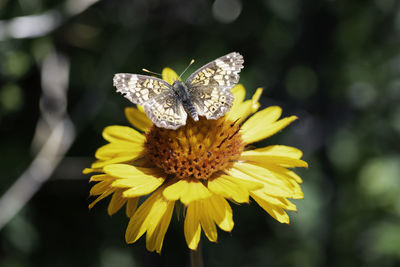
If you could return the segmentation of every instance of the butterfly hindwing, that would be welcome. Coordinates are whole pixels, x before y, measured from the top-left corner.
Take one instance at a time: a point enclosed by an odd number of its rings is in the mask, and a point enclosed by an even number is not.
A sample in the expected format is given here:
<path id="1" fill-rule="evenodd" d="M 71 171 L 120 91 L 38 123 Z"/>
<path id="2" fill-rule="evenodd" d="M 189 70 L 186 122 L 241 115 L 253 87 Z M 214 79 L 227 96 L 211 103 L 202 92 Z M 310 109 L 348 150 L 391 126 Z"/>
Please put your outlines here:
<path id="1" fill-rule="evenodd" d="M 187 80 L 186 84 L 188 88 L 191 99 L 199 115 L 204 116 L 208 119 L 216 119 L 224 115 L 230 109 L 234 98 L 230 88 L 236 85 L 239 80 L 239 73 L 243 66 L 244 59 L 239 53 L 233 52 L 217 59 L 205 65 L 192 74 Z"/>
<path id="2" fill-rule="evenodd" d="M 180 100 L 175 95 L 174 91 L 167 91 L 169 92 L 158 95 L 149 101 L 146 102 L 143 106 L 147 116 L 158 127 L 170 129 L 176 129 L 186 124 L 187 114 Z"/>
<path id="3" fill-rule="evenodd" d="M 171 85 L 160 79 L 144 75 L 131 74 L 125 73 L 114 74 L 113 82 L 118 91 L 133 103 L 138 104 L 143 106 L 147 116 L 151 119 L 156 126 L 171 129 L 175 129 L 186 124 L 187 115 L 180 100 L 176 98 L 174 91 Z"/>

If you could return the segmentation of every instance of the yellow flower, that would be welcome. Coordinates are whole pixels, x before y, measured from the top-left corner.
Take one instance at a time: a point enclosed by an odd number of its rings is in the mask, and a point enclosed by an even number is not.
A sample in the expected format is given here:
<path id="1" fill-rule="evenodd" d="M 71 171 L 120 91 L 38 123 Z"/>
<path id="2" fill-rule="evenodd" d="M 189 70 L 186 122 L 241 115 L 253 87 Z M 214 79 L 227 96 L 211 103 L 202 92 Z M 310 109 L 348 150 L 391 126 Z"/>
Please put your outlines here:
<path id="1" fill-rule="evenodd" d="M 213 242 L 217 241 L 217 226 L 224 231 L 231 231 L 234 225 L 232 210 L 227 200 L 237 203 L 249 203 L 250 197 L 275 219 L 282 223 L 289 223 L 289 217 L 285 211 L 296 211 L 296 206 L 287 199 L 303 199 L 303 193 L 300 187 L 301 178 L 288 168 L 307 167 L 307 163 L 301 159 L 303 153 L 296 148 L 280 145 L 274 145 L 251 150 L 249 145 L 264 139 L 280 131 L 298 117 L 292 116 L 281 119 L 281 108 L 276 106 L 269 107 L 258 112 L 258 101 L 263 89 L 258 89 L 251 99 L 244 101 L 245 90 L 241 84 L 232 89 L 235 98 L 232 108 L 225 116 L 217 120 L 208 120 L 201 118 L 197 123 L 188 117 L 187 124 L 176 130 L 171 130 L 154 127 L 141 108 L 125 108 L 125 114 L 129 122 L 139 131 L 127 126 L 109 126 L 104 129 L 103 136 L 109 143 L 99 148 L 95 155 L 97 159 L 84 173 L 100 172 L 89 180 L 97 183 L 91 188 L 90 195 L 98 197 L 88 206 L 92 208 L 98 201 L 112 194 L 107 213 L 111 215 L 126 205 L 126 214 L 130 219 L 125 235 L 127 243 L 134 243 L 146 232 L 146 246 L 149 251 L 161 252 L 164 237 L 170 223 L 175 203 L 181 203 L 185 206 L 184 233 L 189 249 L 196 250 L 200 239 L 202 228 L 207 238 Z M 166 68 L 162 72 L 163 79 L 170 83 L 179 78 L 173 70 Z M 144 200 L 137 208 L 140 196 Z"/>

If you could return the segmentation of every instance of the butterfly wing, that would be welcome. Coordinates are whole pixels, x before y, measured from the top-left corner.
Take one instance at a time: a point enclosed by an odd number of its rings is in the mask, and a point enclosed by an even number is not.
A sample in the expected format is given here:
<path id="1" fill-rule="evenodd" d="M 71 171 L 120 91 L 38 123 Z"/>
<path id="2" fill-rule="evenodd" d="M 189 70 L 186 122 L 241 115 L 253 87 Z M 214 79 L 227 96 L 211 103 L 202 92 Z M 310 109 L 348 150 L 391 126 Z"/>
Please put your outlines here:
<path id="1" fill-rule="evenodd" d="M 193 104 L 200 116 L 204 116 L 208 119 L 217 119 L 225 114 L 229 110 L 232 105 L 234 98 L 231 91 L 232 87 L 236 85 L 239 80 L 239 73 L 243 67 L 244 61 L 242 55 L 236 52 L 233 52 L 217 59 L 205 65 L 192 74 L 187 80 L 186 82 Z"/>
<path id="2" fill-rule="evenodd" d="M 113 83 L 117 90 L 133 103 L 138 104 L 143 106 L 146 114 L 156 126 L 169 129 L 176 129 L 181 126 L 186 124 L 187 115 L 182 104 L 176 96 L 172 86 L 166 82 L 160 79 L 144 75 L 131 74 L 125 73 L 119 73 L 114 75 Z"/>

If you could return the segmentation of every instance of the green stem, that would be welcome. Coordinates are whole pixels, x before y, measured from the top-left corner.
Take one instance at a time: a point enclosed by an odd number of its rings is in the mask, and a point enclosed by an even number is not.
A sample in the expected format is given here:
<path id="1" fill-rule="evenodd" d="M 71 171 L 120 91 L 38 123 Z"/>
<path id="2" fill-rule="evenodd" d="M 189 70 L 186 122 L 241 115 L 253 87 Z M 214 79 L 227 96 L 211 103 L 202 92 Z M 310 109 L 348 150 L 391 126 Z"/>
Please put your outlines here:
<path id="1" fill-rule="evenodd" d="M 203 267 L 202 250 L 201 242 L 199 242 L 197 250 L 190 250 L 190 257 L 191 267 Z"/>

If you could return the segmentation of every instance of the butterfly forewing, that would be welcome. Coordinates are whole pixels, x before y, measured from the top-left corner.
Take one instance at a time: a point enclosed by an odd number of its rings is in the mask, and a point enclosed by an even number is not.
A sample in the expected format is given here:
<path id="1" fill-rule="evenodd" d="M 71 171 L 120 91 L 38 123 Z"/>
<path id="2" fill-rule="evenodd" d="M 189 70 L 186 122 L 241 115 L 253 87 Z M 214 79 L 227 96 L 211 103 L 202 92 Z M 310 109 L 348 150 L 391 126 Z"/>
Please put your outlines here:
<path id="1" fill-rule="evenodd" d="M 113 81 L 117 91 L 121 93 L 132 102 L 143 106 L 146 113 L 156 126 L 171 129 L 175 129 L 185 124 L 187 115 L 179 99 L 177 99 L 171 85 L 160 79 L 144 75 L 131 74 L 125 73 L 115 74 Z"/>
<path id="2" fill-rule="evenodd" d="M 231 91 L 231 88 L 236 85 L 239 80 L 239 74 L 238 74 L 243 67 L 243 57 L 238 53 L 234 52 L 221 57 L 205 65 L 191 75 L 186 82 L 193 103 L 199 115 L 204 116 L 208 119 L 216 119 L 224 115 L 230 108 L 233 102 L 233 95 Z"/>
<path id="3" fill-rule="evenodd" d="M 172 87 L 166 82 L 160 79 L 144 75 L 131 74 L 125 73 L 119 73 L 114 75 L 113 81 L 114 85 L 117 89 L 117 92 L 120 92 L 122 94 L 133 103 L 142 105 L 144 103 L 152 99 L 156 96 L 168 92 L 173 91 Z"/>

